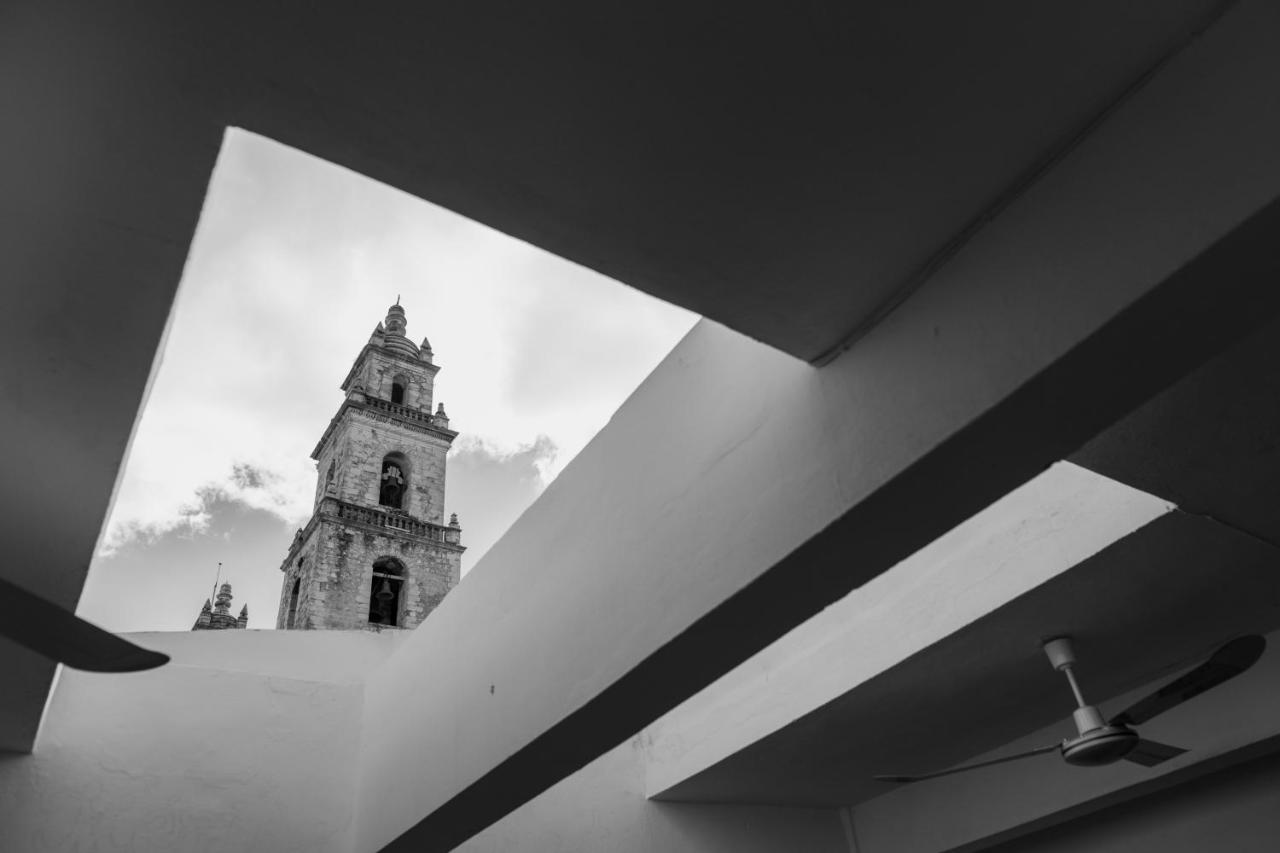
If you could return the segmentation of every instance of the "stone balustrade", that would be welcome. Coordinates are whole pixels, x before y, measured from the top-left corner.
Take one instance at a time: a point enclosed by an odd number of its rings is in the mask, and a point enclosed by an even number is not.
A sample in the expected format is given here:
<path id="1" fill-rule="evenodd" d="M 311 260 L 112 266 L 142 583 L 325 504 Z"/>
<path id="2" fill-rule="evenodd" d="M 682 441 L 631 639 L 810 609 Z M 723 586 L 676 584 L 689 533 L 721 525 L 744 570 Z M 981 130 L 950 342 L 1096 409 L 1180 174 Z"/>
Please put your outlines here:
<path id="1" fill-rule="evenodd" d="M 367 407 L 382 411 L 408 420 L 415 421 L 434 426 L 439 426 L 438 418 L 429 412 L 416 409 L 399 404 L 380 398 L 365 394 L 364 403 Z"/>
<path id="2" fill-rule="evenodd" d="M 378 509 L 349 503 L 333 498 L 325 498 L 320 508 L 320 514 L 331 515 L 345 521 L 350 521 L 376 527 L 390 529 L 450 545 L 460 545 L 460 528 L 421 521 L 401 512 Z"/>

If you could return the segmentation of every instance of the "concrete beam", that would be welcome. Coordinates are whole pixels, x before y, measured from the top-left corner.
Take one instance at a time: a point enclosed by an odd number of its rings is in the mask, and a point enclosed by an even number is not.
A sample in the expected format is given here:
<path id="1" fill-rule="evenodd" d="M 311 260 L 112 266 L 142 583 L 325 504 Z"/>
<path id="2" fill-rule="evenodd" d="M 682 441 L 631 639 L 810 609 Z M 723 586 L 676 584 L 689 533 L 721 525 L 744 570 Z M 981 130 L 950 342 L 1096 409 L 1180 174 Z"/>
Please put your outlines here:
<path id="1" fill-rule="evenodd" d="M 4 462 L 0 483 L 0 535 L 7 549 L 1 571 L 6 579 L 64 608 L 75 609 L 141 406 L 145 399 L 205 191 L 222 138 L 223 126 L 193 116 L 190 104 L 172 103 L 165 89 L 173 82 L 150 51 L 113 42 L 110 25 L 96 31 L 76 19 L 86 9 L 67 11 L 47 3 L 38 11 L 16 4 L 6 9 L 0 42 L 0 110 L 9 117 L 1 137 L 0 254 L 3 258 L 5 307 L 0 316 L 0 436 Z M 0 697 L 0 751 L 30 752 L 55 672 L 55 664 L 0 637 L 0 668 L 9 687 Z"/>
<path id="2" fill-rule="evenodd" d="M 1136 406 L 1278 314 L 1280 295 L 1272 285 L 1280 271 L 1280 165 L 1271 153 L 1280 142 L 1280 121 L 1271 92 L 1280 64 L 1265 35 L 1275 30 L 1277 10 L 1255 3 L 1185 53 L 851 351 L 823 369 L 810 368 L 708 322 L 697 327 L 369 685 L 359 828 L 361 849 L 448 849 L 625 738 L 786 632 L 1071 452 Z"/>
<path id="3" fill-rule="evenodd" d="M 1030 376 L 1006 376 L 1003 397 L 994 406 L 971 384 L 971 416 L 956 430 L 934 403 L 979 373 L 930 345 L 934 329 L 970 325 L 991 308 L 943 302 L 961 314 L 923 316 L 885 360 L 859 358 L 887 334 L 821 372 L 791 362 L 710 324 L 699 326 L 596 439 L 369 684 L 359 828 L 362 848 L 446 850 L 616 744 L 779 637 L 1042 470 L 1280 307 L 1270 283 L 1280 272 L 1279 203 Z M 992 360 L 1013 374 L 1038 360 L 1020 346 Z M 1023 290 L 1023 297 L 1049 311 L 1040 328 L 1061 320 L 1065 305 Z M 1004 340 L 968 338 L 985 359 Z"/>
<path id="4" fill-rule="evenodd" d="M 858 800 L 858 788 L 879 794 L 884 787 L 870 778 L 884 766 L 901 764 L 904 752 L 894 752 L 890 743 L 912 743 L 906 752 L 915 763 L 945 766 L 928 755 L 919 730 L 910 728 L 922 705 L 911 692 L 922 682 L 937 683 L 952 693 L 1010 649 L 1007 630 L 1000 650 L 983 649 L 978 659 L 959 654 L 923 677 L 919 672 L 881 688 L 893 671 L 989 618 L 991 614 L 1059 577 L 1174 508 L 1169 503 L 1069 463 L 1058 463 L 801 625 L 643 731 L 652 753 L 646 765 L 646 795 L 670 801 L 760 802 L 846 806 Z M 950 716 L 945 740 L 962 751 L 975 730 L 990 720 L 991 708 L 976 705 Z M 758 743 L 793 726 L 822 734 L 817 749 L 790 741 L 762 758 Z M 812 718 L 844 697 L 873 695 L 858 711 L 815 725 Z M 1040 633 L 1056 627 L 1042 618 L 1011 646 L 1040 658 L 1034 644 Z M 868 761 L 866 740 L 885 745 L 886 756 Z M 751 789 L 760 776 L 777 782 L 762 794 Z M 1013 722 L 1007 720 L 1000 730 L 1007 740 Z M 852 765 L 833 756 L 857 755 Z M 786 753 L 790 761 L 776 762 L 777 753 Z M 795 763 L 806 751 L 814 760 Z"/>
<path id="5" fill-rule="evenodd" d="M 1073 705 L 1062 676 L 1048 667 L 1039 640 L 1064 633 L 1075 637 L 1085 695 L 1098 701 L 1200 661 L 1231 636 L 1274 631 L 1280 624 L 1275 573 L 1276 549 L 1202 518 L 1172 511 L 1080 561 L 1081 545 L 1055 549 L 1040 536 L 1092 538 L 1086 517 L 1064 513 L 1023 519 L 1027 546 L 1001 560 L 998 548 L 983 548 L 991 557 L 980 574 L 966 568 L 966 549 L 956 545 L 973 535 L 972 523 L 990 514 L 990 507 L 788 635 L 643 732 L 651 746 L 650 781 L 664 786 L 662 800 L 848 806 L 883 796 L 894 787 L 874 780 L 877 774 L 925 772 L 955 766 L 1051 724 L 1067 723 Z M 940 551 L 954 554 L 927 589 L 913 590 L 904 572 L 918 571 L 920 556 Z M 831 644 L 796 650 L 795 641 L 816 634 Z M 877 590 L 903 590 L 900 600 L 875 602 Z M 1046 579 L 1060 553 L 1075 564 Z M 832 694 L 835 686 L 845 691 L 828 702 L 806 708 L 806 701 Z M 993 609 L 956 628 L 983 603 Z M 760 672 L 754 684 L 743 682 L 742 670 Z M 1004 600 L 1013 584 L 1026 584 L 1020 595 Z M 808 711 L 775 728 L 791 711 Z M 1011 495 L 1043 482 L 1043 475 Z M 779 652 L 795 656 L 779 666 Z"/>

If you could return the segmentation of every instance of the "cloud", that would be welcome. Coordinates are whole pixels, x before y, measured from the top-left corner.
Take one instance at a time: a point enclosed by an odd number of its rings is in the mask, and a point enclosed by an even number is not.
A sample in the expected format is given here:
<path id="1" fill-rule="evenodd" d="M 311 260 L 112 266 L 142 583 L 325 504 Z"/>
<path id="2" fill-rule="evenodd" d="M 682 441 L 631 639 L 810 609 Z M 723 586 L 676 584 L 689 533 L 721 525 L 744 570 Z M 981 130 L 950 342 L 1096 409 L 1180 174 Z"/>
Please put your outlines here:
<path id="1" fill-rule="evenodd" d="M 467 548 L 463 563 L 464 572 L 474 566 L 505 531 L 544 490 L 557 455 L 556 445 L 548 436 L 540 435 L 531 444 L 513 449 L 494 448 L 478 438 L 462 441 L 448 459 L 448 502 L 458 514 L 463 528 L 463 543 Z"/>
<path id="2" fill-rule="evenodd" d="M 274 628 L 281 585 L 280 565 L 291 542 L 296 525 L 285 521 L 277 510 L 251 505 L 244 495 L 260 491 L 270 494 L 275 474 L 240 462 L 229 469 L 224 485 L 201 487 L 181 519 L 165 528 L 153 526 L 120 540 L 111 551 L 98 554 L 79 607 L 80 615 L 112 631 L 188 630 L 217 577 L 233 583 L 235 613 L 248 604 L 251 629 Z M 513 450 L 497 449 L 476 438 L 459 443 L 450 457 L 450 502 L 462 520 L 464 545 L 463 572 L 469 571 L 506 529 L 541 493 L 546 484 L 541 469 L 557 450 L 549 438 L 540 435 L 531 445 Z"/>
<path id="3" fill-rule="evenodd" d="M 237 463 L 233 466 L 231 480 L 240 489 L 263 489 L 266 483 L 270 481 L 278 481 L 279 476 L 270 471 L 264 471 L 246 463 Z"/>
<path id="4" fill-rule="evenodd" d="M 189 630 L 206 598 L 210 597 L 215 579 L 232 582 L 235 613 L 247 603 L 250 613 L 249 628 L 274 628 L 281 583 L 279 568 L 295 529 L 282 521 L 276 513 L 254 508 L 216 489 L 202 490 L 197 502 L 202 524 L 189 528 L 174 527 L 162 532 L 152 529 L 148 535 L 123 541 L 110 555 L 99 554 L 88 577 L 78 614 L 111 631 Z"/>
<path id="5" fill-rule="evenodd" d="M 135 436 L 99 556 L 105 559 L 134 543 L 203 535 L 214 521 L 209 507 L 228 503 L 267 513 L 287 525 L 299 526 L 311 515 L 317 472 L 309 455 L 343 399 L 338 387 L 372 330 L 398 295 L 406 309 L 411 337 L 429 337 L 441 369 L 435 391 L 462 435 L 451 457 L 446 510 L 461 512 L 469 541 L 487 542 L 521 502 L 540 491 L 603 425 L 632 390 L 697 319 L 694 315 L 433 205 L 263 138 L 229 130 L 217 164 L 177 299 L 165 351 Z"/>

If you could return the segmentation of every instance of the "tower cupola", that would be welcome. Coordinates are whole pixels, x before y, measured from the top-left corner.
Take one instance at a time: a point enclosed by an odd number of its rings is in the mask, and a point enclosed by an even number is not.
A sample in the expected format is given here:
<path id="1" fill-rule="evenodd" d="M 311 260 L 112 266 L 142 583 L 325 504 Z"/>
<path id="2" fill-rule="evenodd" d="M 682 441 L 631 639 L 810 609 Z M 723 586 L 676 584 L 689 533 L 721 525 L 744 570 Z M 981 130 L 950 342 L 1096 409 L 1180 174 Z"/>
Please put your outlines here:
<path id="1" fill-rule="evenodd" d="M 383 322 L 383 346 L 393 352 L 417 360 L 420 356 L 420 349 L 406 335 L 407 320 L 404 309 L 397 300 L 396 304 L 389 307 L 386 317 Z"/>

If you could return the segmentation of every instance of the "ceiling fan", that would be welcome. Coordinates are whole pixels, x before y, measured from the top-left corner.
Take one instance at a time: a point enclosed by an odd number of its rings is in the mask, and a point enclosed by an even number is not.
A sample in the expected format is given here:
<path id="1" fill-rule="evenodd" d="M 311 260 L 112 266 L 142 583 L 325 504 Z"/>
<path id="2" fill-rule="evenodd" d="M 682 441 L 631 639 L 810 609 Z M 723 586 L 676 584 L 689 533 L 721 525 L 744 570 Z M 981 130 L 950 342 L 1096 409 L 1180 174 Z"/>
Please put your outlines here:
<path id="1" fill-rule="evenodd" d="M 911 783 L 1058 751 L 1067 764 L 1079 766 L 1099 766 L 1123 760 L 1150 767 L 1180 755 L 1188 750 L 1142 738 L 1133 728 L 1246 671 L 1261 657 L 1266 645 L 1265 637 L 1249 635 L 1231 640 L 1215 651 L 1204 663 L 1135 703 L 1109 720 L 1105 719 L 1097 707 L 1086 703 L 1072 669 L 1076 661 L 1071 637 L 1055 637 L 1042 645 L 1052 666 L 1066 675 L 1078 706 L 1072 715 L 1078 735 L 1057 743 L 994 759 L 921 775 L 878 775 L 875 780 L 899 783 Z"/>
<path id="2" fill-rule="evenodd" d="M 166 654 L 145 649 L 79 618 L 71 612 L 0 578 L 0 635 L 50 659 L 73 668 L 98 672 L 133 672 L 161 666 L 170 660 Z"/>

